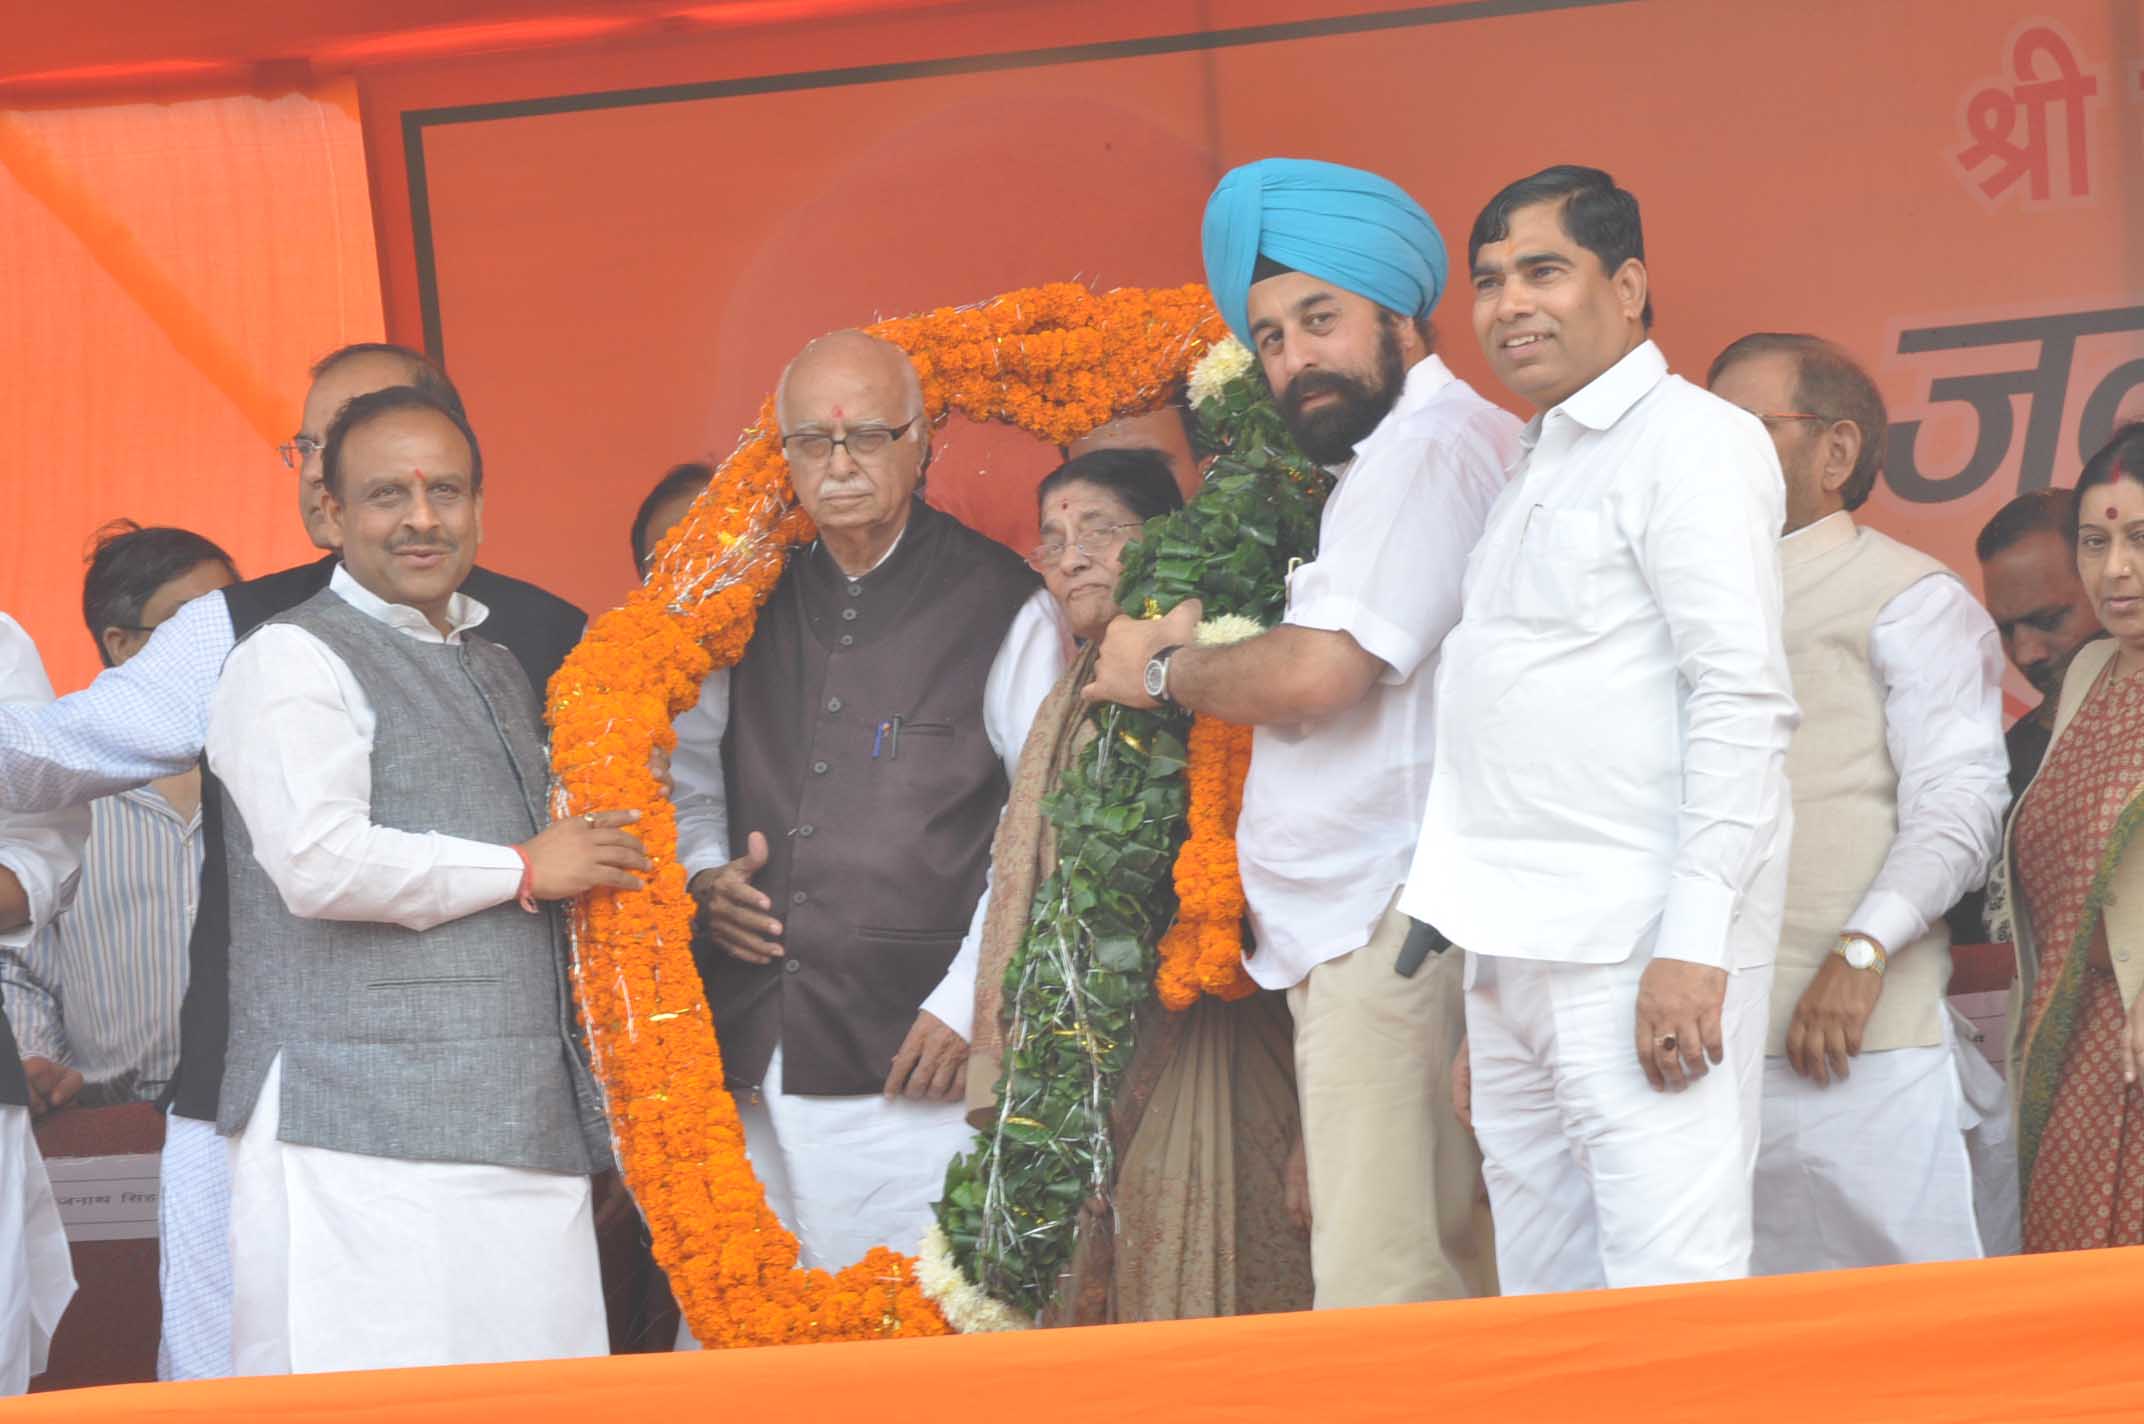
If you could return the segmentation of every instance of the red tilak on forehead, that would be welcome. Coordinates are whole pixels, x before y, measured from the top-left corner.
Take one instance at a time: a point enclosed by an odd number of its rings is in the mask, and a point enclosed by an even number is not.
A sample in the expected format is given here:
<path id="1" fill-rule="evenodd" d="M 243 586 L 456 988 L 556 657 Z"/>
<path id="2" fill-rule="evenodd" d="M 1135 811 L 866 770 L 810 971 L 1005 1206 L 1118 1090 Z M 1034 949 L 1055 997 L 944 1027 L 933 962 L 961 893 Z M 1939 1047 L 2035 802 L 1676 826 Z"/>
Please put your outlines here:
<path id="1" fill-rule="evenodd" d="M 837 404 L 833 409 L 833 418 L 838 421 L 845 419 L 843 407 Z"/>
<path id="2" fill-rule="evenodd" d="M 2105 508 L 2105 516 L 2110 522 L 2118 519 L 2118 510 L 2116 506 L 2110 505 Z"/>

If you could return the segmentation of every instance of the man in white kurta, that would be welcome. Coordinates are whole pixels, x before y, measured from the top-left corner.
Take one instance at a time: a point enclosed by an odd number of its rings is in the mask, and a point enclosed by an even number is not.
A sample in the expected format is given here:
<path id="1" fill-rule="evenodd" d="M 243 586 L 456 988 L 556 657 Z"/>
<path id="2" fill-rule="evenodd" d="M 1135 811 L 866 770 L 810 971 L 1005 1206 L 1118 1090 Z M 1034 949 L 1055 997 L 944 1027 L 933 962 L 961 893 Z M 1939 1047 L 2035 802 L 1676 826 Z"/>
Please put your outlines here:
<path id="1" fill-rule="evenodd" d="M 955 957 L 986 883 L 990 837 L 1035 711 L 1065 666 L 1069 643 L 1053 602 L 1015 555 L 926 505 L 919 496 L 931 439 L 915 369 L 896 347 L 852 331 L 811 342 L 783 374 L 777 406 L 797 498 L 817 524 L 820 539 L 794 556 L 737 668 L 707 678 L 696 706 L 678 718 L 673 760 L 681 861 L 701 907 L 702 969 L 753 1167 L 774 1212 L 799 1241 L 804 1266 L 841 1270 L 878 1245 L 912 1251 L 929 1227 L 950 1160 L 973 1145 L 965 1114 L 964 1067 L 973 1014 L 973 962 Z"/>
<path id="2" fill-rule="evenodd" d="M 1877 387 L 1845 351 L 1811 336 L 1760 333 L 1731 344 L 1714 363 L 1708 385 L 1767 425 L 1785 473 L 1786 647 L 1803 718 L 1788 756 L 1795 829 L 1767 1046 L 1761 1147 L 1755 1183 L 1755 1272 L 1764 1274 L 1982 1256 L 1967 1129 L 1977 1121 L 1960 1077 L 1960 1040 L 1946 1002 L 1951 953 L 1944 912 L 1984 881 L 1997 853 L 2010 795 L 2001 721 L 2002 652 L 1996 626 L 1953 574 L 1934 560 L 1854 521 L 1881 472 L 1887 418 Z"/>
<path id="3" fill-rule="evenodd" d="M 1418 834 L 1441 707 L 1434 690 L 1440 647 L 1460 615 L 1460 574 L 1516 448 L 1517 421 L 1482 398 L 1435 355 L 1429 318 L 1447 278 L 1444 242 L 1425 210 L 1379 174 L 1309 160 L 1269 159 L 1231 171 L 1209 199 L 1203 231 L 1209 285 L 1238 339 L 1254 350 L 1296 445 L 1338 475 L 1322 512 L 1317 557 L 1292 571 L 1282 624 L 1230 647 L 1192 647 L 1196 601 L 1159 620 L 1118 619 L 1105 639 L 1090 694 L 1141 707 L 1160 701 L 1256 729 L 1236 844 L 1254 944 L 1245 962 L 1251 978 L 1290 997 L 1317 1308 L 1460 1298 L 1490 1289 L 1489 1247 L 1477 1222 L 1480 1156 L 1451 1109 L 1447 1074 L 1461 1032 L 1457 956 L 1437 959 L 1406 978 L 1395 971 L 1406 922 L 1392 907 Z"/>
<path id="4" fill-rule="evenodd" d="M 1796 718 L 1783 651 L 1777 541 L 1783 513 L 1778 461 L 1757 420 L 1675 376 L 1647 334 L 1651 311 L 1636 200 L 1597 170 L 1564 166 L 1519 181 L 1490 201 L 1470 236 L 1475 332 L 1501 381 L 1536 407 L 1520 458 L 1467 568 L 1464 618 L 1446 641 L 1439 677 L 1436 767 L 1421 842 L 1401 908 L 1466 948 L 1473 1119 L 1484 1155 L 1503 1290 L 1511 1294 L 1738 1277 L 1748 1272 L 1766 998 L 1779 928 L 1790 824 L 1783 761 Z"/>
<path id="5" fill-rule="evenodd" d="M 0 1049 L 8 1058 L 0 1067 L 0 1395 L 22 1393 L 31 1377 L 45 1369 L 49 1341 L 76 1289 L 70 1254 L 47 1173 L 32 1131 L 31 1089 L 23 1074 L 12 1033 L 0 1017 Z M 57 812 L 0 814 L 0 945 L 20 954 L 34 933 L 65 910 L 78 882 L 90 817 L 86 807 Z M 54 695 L 33 642 L 14 619 L 0 612 L 0 703 L 47 703 Z"/>
<path id="6" fill-rule="evenodd" d="M 233 1355 L 238 1374 L 480 1362 L 605 1353 L 608 1347 L 590 1210 L 590 1174 L 609 1163 L 600 1105 L 574 1041 L 561 938 L 539 899 L 563 899 L 599 884 L 628 887 L 645 863 L 619 812 L 545 824 L 546 770 L 535 694 L 508 652 L 480 638 L 485 606 L 458 592 L 480 534 L 482 460 L 464 419 L 427 393 L 399 387 L 351 400 L 327 435 L 327 486 L 344 558 L 324 591 L 264 625 L 235 649 L 211 703 L 206 754 L 228 797 L 233 937 L 231 1044 L 218 1127 L 232 1138 Z"/>

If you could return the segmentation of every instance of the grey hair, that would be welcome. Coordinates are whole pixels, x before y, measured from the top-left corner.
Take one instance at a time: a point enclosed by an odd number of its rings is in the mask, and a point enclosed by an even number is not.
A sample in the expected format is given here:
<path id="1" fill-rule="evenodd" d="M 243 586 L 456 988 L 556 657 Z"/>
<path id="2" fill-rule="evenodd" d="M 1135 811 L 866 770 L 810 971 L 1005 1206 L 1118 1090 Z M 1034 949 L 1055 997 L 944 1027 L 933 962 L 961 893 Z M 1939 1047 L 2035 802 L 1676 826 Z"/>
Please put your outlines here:
<path id="1" fill-rule="evenodd" d="M 907 354 L 891 342 L 858 329 L 850 328 L 827 333 L 808 342 L 782 370 L 775 392 L 775 409 L 777 421 L 786 432 L 785 412 L 787 388 L 794 370 L 827 343 L 859 341 L 883 348 L 897 357 L 907 394 L 908 420 L 918 419 L 924 414 L 925 404 L 920 378 Z"/>

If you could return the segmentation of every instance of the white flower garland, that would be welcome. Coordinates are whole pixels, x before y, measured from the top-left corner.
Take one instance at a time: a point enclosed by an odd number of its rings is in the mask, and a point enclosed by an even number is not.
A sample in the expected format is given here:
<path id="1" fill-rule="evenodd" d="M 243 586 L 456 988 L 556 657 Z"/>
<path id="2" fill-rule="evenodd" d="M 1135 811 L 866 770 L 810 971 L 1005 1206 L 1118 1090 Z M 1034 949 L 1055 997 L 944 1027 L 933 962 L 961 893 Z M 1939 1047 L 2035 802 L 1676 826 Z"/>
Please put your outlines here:
<path id="1" fill-rule="evenodd" d="M 933 1222 L 918 1247 L 915 1275 L 919 1287 L 936 1304 L 950 1325 L 961 1335 L 1031 1329 L 1035 1322 L 1030 1317 L 991 1296 L 965 1277 L 954 1256 L 951 1244 L 940 1226 Z"/>
<path id="2" fill-rule="evenodd" d="M 1193 369 L 1187 380 L 1186 394 L 1190 405 L 1195 408 L 1220 395 L 1224 388 L 1248 372 L 1254 361 L 1252 353 L 1231 336 L 1213 346 Z"/>

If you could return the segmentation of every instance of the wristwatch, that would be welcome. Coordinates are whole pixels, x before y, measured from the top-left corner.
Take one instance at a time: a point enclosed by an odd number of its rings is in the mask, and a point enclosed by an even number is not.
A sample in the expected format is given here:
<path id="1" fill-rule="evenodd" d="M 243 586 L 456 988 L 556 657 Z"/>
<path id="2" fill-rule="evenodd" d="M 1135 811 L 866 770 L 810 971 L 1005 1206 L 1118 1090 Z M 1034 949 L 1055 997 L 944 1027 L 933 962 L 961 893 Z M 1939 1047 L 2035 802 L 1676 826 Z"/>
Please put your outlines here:
<path id="1" fill-rule="evenodd" d="M 1145 666 L 1143 682 L 1145 694 L 1156 701 L 1172 707 L 1176 705 L 1168 692 L 1168 666 L 1170 659 L 1183 645 L 1170 645 L 1162 648 L 1151 657 Z"/>
<path id="2" fill-rule="evenodd" d="M 1881 977 L 1887 968 L 1887 954 L 1883 947 L 1870 937 L 1856 933 L 1841 934 L 1834 944 L 1832 952 L 1842 958 L 1852 968 L 1859 970 L 1871 970 Z"/>

